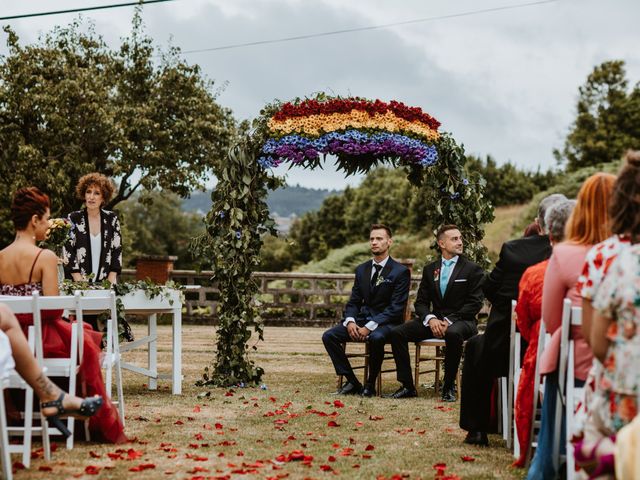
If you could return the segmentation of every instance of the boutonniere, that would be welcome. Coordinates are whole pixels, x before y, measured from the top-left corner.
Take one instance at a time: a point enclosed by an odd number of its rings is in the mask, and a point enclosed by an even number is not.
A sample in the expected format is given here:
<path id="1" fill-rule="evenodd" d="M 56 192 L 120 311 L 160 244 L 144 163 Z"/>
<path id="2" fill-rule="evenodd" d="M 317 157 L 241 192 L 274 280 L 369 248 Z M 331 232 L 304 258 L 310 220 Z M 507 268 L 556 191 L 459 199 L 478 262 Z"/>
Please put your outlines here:
<path id="1" fill-rule="evenodd" d="M 434 281 L 439 281 L 440 274 L 440 270 L 439 268 L 434 271 Z"/>
<path id="2" fill-rule="evenodd" d="M 376 287 L 377 287 L 385 281 L 384 277 L 380 276 L 376 279 L 375 286 Z"/>

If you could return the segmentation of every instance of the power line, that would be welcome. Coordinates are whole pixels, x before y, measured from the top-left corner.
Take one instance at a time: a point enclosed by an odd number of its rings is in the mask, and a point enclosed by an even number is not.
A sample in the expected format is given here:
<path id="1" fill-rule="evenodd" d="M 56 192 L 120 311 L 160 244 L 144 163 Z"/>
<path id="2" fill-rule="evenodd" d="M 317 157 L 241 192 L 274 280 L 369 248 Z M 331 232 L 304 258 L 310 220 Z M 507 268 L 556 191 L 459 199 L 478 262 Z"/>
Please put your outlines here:
<path id="1" fill-rule="evenodd" d="M 78 8 L 72 9 L 53 11 L 24 14 L 2 17 L 0 17 L 0 21 L 20 19 L 34 17 L 55 15 L 81 12 L 97 10 L 108 9 L 141 5 L 166 2 L 175 0 L 139 0 L 141 1 L 123 3 L 89 7 Z"/>
<path id="2" fill-rule="evenodd" d="M 546 4 L 553 3 L 559 0 L 541 0 L 528 3 L 470 11 L 453 14 L 443 15 L 377 25 L 338 30 L 274 39 L 242 43 L 228 45 L 201 49 L 188 50 L 184 50 L 180 53 L 186 54 L 207 52 L 233 49 L 254 46 L 287 42 L 357 32 L 389 28 L 399 26 L 427 22 L 437 20 L 455 18 L 521 8 Z"/>

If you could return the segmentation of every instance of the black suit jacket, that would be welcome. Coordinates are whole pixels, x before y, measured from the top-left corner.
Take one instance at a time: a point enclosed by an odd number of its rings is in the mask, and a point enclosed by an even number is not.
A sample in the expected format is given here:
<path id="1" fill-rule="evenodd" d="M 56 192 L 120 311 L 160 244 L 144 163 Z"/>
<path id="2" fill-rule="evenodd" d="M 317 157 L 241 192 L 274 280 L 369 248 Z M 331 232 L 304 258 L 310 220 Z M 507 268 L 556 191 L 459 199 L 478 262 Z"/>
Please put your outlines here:
<path id="1" fill-rule="evenodd" d="M 544 235 L 536 235 L 531 237 L 520 238 L 504 243 L 501 249 L 498 262 L 495 267 L 485 278 L 482 288 L 487 299 L 491 302 L 494 307 L 511 309 L 511 300 L 517 300 L 519 282 L 524 272 L 528 267 L 536 264 L 550 257 L 552 250 L 548 236 Z"/>
<path id="2" fill-rule="evenodd" d="M 460 255 L 448 281 L 444 296 L 440 292 L 439 274 L 441 266 L 441 259 L 428 265 L 424 269 L 415 304 L 416 320 L 423 322 L 427 315 L 431 314 L 441 319 L 445 318 L 454 323 L 458 321 L 476 321 L 476 316 L 482 307 L 483 297 L 481 287 L 484 271 L 480 266 Z M 437 270 L 439 275 L 434 275 Z"/>
<path id="3" fill-rule="evenodd" d="M 350 298 L 346 305 L 345 312 L 345 318 L 352 317 L 358 321 L 373 321 L 380 325 L 403 323 L 404 317 L 404 312 L 408 298 L 410 283 L 410 273 L 407 267 L 397 262 L 390 256 L 385 266 L 381 271 L 378 278 L 377 286 L 371 286 L 372 266 L 371 260 L 361 264 L 355 269 L 355 279 Z"/>

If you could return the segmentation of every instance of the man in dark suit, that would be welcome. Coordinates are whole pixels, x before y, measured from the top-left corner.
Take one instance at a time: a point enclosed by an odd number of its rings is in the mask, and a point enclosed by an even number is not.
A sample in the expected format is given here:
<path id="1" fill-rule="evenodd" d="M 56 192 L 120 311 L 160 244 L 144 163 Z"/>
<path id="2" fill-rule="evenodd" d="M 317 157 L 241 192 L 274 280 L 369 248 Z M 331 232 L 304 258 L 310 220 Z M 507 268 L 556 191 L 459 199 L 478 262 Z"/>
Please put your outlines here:
<path id="1" fill-rule="evenodd" d="M 341 394 L 361 394 L 368 397 L 375 395 L 375 381 L 380 371 L 384 355 L 384 346 L 390 332 L 395 325 L 402 323 L 410 286 L 410 274 L 409 269 L 389 257 L 389 249 L 393 242 L 390 229 L 383 224 L 373 224 L 370 229 L 370 246 L 373 259 L 358 266 L 355 271 L 355 279 L 350 298 L 345 309 L 345 317 L 343 321 L 325 332 L 322 337 L 324 345 L 333 363 L 336 373 L 345 377 L 348 382 L 336 393 Z M 357 379 L 347 358 L 342 344 L 348 341 L 369 341 L 369 372 L 364 388 Z"/>
<path id="2" fill-rule="evenodd" d="M 553 194 L 543 199 L 539 206 L 536 221 L 541 228 L 541 234 L 513 240 L 503 244 L 496 267 L 485 277 L 482 287 L 485 296 L 491 303 L 491 310 L 484 335 L 478 335 L 467 342 L 463 366 L 460 423 L 460 427 L 468 432 L 464 442 L 477 445 L 488 445 L 487 432 L 489 428 L 491 391 L 494 378 L 508 375 L 510 338 L 511 302 L 518 299 L 518 287 L 520 279 L 526 269 L 548 258 L 552 251 L 544 221 L 545 212 L 555 201 L 566 200 L 565 195 Z"/>
<path id="3" fill-rule="evenodd" d="M 395 327 L 391 333 L 390 339 L 397 368 L 397 380 L 403 384 L 396 392 L 390 395 L 391 398 L 407 398 L 417 396 L 411 369 L 408 343 L 433 338 L 444 338 L 446 343 L 445 364 L 445 373 L 441 398 L 446 401 L 456 401 L 455 382 L 462 353 L 464 341 L 477 333 L 476 316 L 482 306 L 483 296 L 480 286 L 484 273 L 481 267 L 462 256 L 463 242 L 461 233 L 455 225 L 444 225 L 437 231 L 437 242 L 442 254 L 441 258 L 425 267 L 415 303 L 415 320 Z"/>

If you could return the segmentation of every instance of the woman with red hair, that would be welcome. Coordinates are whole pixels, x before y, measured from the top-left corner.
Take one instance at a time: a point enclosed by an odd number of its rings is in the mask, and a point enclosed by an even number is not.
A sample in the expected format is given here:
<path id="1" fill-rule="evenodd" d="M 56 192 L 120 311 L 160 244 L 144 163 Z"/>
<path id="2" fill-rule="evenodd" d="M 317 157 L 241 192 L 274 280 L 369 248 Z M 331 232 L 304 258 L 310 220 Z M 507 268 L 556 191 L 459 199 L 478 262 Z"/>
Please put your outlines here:
<path id="1" fill-rule="evenodd" d="M 616 178 L 613 174 L 597 173 L 586 179 L 579 192 L 576 205 L 567 223 L 564 242 L 555 245 L 544 277 L 542 303 L 542 316 L 546 329 L 551 335 L 551 341 L 546 347 L 540 360 L 540 373 L 546 377 L 541 424 L 536 453 L 528 473 L 527 479 L 555 478 L 556 474 L 552 453 L 553 441 L 560 441 L 560 454 L 564 449 L 565 440 L 553 438 L 558 387 L 558 375 L 557 371 L 560 343 L 563 304 L 564 298 L 569 298 L 574 306 L 581 306 L 582 299 L 577 290 L 576 283 L 582 271 L 583 264 L 587 253 L 593 245 L 603 241 L 611 235 L 609 224 L 608 207 Z M 577 381 L 584 382 L 591 366 L 593 355 L 579 327 L 570 331 L 575 343 L 574 361 Z"/>
<path id="2" fill-rule="evenodd" d="M 36 291 L 45 296 L 59 296 L 57 273 L 57 256 L 51 251 L 37 247 L 36 242 L 44 240 L 49 225 L 50 205 L 48 196 L 35 187 L 20 188 L 14 195 L 11 207 L 11 215 L 16 231 L 16 238 L 10 245 L 0 251 L 0 295 L 28 296 Z M 84 327 L 84 352 L 79 371 L 79 379 L 86 387 L 86 391 L 89 396 L 97 395 L 107 399 L 100 366 L 100 348 L 101 334 Z M 71 347 L 71 325 L 61 317 L 61 310 L 43 312 L 42 324 L 43 348 L 46 357 L 59 358 L 68 357 Z M 117 412 L 110 402 L 106 402 L 90 420 L 90 430 L 94 436 L 107 442 L 118 443 L 127 441 Z M 25 334 L 32 321 L 32 315 L 16 315 Z M 64 399 L 56 406 L 60 414 L 64 413 L 65 403 Z"/>

